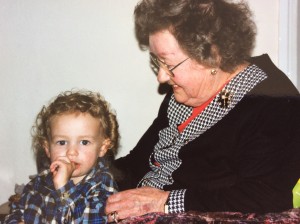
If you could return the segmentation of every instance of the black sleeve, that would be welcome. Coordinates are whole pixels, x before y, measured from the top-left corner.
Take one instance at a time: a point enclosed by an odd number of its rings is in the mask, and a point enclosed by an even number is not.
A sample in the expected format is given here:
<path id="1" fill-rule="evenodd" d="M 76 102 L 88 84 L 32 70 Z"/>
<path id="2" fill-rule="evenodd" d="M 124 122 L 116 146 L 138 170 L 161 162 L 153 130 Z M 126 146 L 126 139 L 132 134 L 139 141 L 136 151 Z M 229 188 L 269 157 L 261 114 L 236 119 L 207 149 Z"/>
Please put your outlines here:
<path id="1" fill-rule="evenodd" d="M 185 199 L 185 207 L 186 211 L 194 210 L 203 211 L 226 211 L 257 212 L 259 213 L 283 211 L 292 208 L 292 190 L 297 181 L 300 176 L 300 165 L 299 161 L 300 155 L 300 100 L 295 98 L 282 103 L 275 104 L 271 107 L 266 104 L 267 110 L 257 112 L 256 122 L 248 123 L 249 124 L 240 130 L 238 149 L 239 153 L 232 159 L 231 168 L 233 169 L 223 172 L 228 172 L 228 178 L 214 188 L 208 189 L 201 189 L 191 186 L 187 189 Z M 215 163 L 222 163 L 221 159 Z M 247 117 L 247 114 L 242 115 Z"/>

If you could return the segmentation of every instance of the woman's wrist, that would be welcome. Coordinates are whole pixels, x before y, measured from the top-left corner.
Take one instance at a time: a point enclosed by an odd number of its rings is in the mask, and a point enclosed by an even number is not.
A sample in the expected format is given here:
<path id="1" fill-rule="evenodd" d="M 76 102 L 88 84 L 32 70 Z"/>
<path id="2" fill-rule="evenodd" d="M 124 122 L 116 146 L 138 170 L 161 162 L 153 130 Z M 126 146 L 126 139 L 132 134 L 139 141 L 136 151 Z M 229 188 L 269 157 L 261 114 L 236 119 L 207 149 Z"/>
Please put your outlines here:
<path id="1" fill-rule="evenodd" d="M 168 213 L 176 213 L 183 212 L 185 211 L 184 200 L 186 189 L 180 189 L 176 190 L 173 190 L 169 192 L 168 199 L 165 199 L 165 203 L 168 207 L 165 208 L 168 209 Z"/>
<path id="2" fill-rule="evenodd" d="M 170 191 L 167 198 L 167 199 L 164 205 L 164 213 L 168 214 L 169 212 L 169 205 L 170 197 L 169 199 L 170 193 Z"/>

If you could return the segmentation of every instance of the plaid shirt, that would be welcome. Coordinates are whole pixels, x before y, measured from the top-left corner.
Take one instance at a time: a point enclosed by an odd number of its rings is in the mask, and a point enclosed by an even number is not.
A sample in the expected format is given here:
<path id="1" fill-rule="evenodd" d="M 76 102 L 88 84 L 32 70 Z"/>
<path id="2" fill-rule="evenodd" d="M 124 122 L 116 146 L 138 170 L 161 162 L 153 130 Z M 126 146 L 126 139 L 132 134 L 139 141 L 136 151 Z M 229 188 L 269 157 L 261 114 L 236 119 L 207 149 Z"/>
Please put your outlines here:
<path id="1" fill-rule="evenodd" d="M 12 205 L 12 212 L 6 218 L 4 223 L 16 223 L 23 221 L 26 223 L 106 223 L 107 219 L 104 210 L 108 196 L 109 196 L 116 192 L 116 185 L 105 161 L 103 158 L 99 158 L 99 162 L 83 180 L 76 185 L 71 180 L 63 187 L 57 190 L 54 187 L 52 179 L 52 175 L 50 171 L 46 170 L 41 173 L 25 186 L 22 196 L 19 202 Z"/>

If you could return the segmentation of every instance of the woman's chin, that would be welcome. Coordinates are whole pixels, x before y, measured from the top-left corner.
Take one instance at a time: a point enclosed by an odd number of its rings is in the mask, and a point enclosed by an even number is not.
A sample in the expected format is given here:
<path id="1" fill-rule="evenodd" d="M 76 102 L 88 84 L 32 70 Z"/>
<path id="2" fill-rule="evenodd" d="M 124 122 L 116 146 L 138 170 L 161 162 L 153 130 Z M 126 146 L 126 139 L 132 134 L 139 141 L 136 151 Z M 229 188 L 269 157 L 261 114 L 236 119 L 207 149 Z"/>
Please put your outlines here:
<path id="1" fill-rule="evenodd" d="M 174 91 L 174 95 L 175 99 L 178 103 L 185 104 L 188 100 L 189 99 L 185 96 L 179 93 L 175 92 Z"/>
<path id="2" fill-rule="evenodd" d="M 185 97 L 180 96 L 182 95 L 178 95 L 174 94 L 175 99 L 178 103 L 183 104 L 186 106 L 193 107 L 197 107 L 201 105 L 202 103 L 198 100 L 196 100 L 191 98 Z"/>

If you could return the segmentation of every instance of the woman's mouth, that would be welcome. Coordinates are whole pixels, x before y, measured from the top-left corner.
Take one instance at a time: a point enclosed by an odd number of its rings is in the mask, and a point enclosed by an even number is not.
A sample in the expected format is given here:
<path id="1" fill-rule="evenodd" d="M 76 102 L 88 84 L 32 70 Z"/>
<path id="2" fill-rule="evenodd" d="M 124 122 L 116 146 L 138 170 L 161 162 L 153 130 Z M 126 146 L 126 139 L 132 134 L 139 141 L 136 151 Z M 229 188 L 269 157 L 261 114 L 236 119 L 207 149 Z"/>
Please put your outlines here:
<path id="1" fill-rule="evenodd" d="M 179 87 L 179 86 L 175 84 L 173 85 L 172 86 L 173 89 L 178 89 Z"/>

